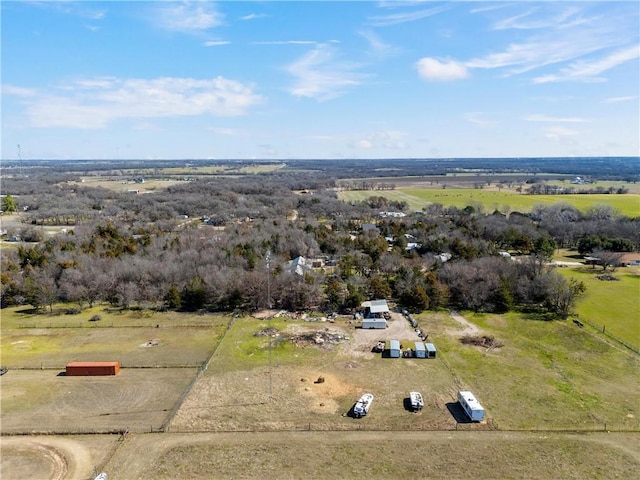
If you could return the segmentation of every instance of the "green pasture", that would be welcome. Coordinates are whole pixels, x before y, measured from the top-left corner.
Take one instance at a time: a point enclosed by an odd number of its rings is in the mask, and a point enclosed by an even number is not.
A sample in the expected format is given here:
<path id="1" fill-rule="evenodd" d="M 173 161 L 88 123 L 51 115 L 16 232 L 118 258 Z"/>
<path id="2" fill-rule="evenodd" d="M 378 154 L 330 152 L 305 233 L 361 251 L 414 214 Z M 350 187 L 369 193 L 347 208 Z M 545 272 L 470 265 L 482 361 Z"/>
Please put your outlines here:
<path id="1" fill-rule="evenodd" d="M 621 214 L 631 217 L 640 216 L 640 194 L 609 195 L 604 194 L 540 195 L 530 195 L 511 192 L 469 188 L 463 189 L 402 188 L 397 190 L 379 191 L 344 191 L 339 193 L 339 198 L 345 201 L 363 201 L 372 196 L 382 196 L 394 201 L 405 201 L 411 210 L 421 210 L 429 204 L 439 204 L 461 208 L 468 206 L 482 206 L 485 212 L 490 213 L 496 210 L 506 213 L 514 211 L 527 212 L 537 205 L 551 205 L 559 203 L 567 203 L 581 210 L 600 204 L 609 205 Z"/>
<path id="2" fill-rule="evenodd" d="M 543 321 L 531 319 L 522 314 L 494 315 L 477 315 L 465 313 L 466 318 L 481 329 L 481 335 L 491 336 L 503 342 L 504 346 L 489 350 L 483 348 L 463 345 L 460 341 L 450 336 L 437 336 L 432 339 L 445 362 L 451 367 L 462 387 L 473 391 L 500 429 L 559 429 L 576 427 L 588 429 L 609 428 L 640 429 L 640 388 L 637 379 L 640 374 L 640 357 L 625 350 L 604 342 L 601 337 L 578 327 L 571 321 Z M 439 323 L 437 316 L 431 320 L 423 314 L 419 318 L 419 325 L 428 333 L 431 323 Z"/>
<path id="3" fill-rule="evenodd" d="M 9 368 L 63 368 L 70 361 L 120 361 L 123 367 L 184 366 L 200 365 L 212 351 L 220 337 L 226 329 L 228 318 L 213 315 L 199 316 L 187 314 L 183 316 L 174 314 L 145 311 L 105 311 L 104 307 L 97 307 L 75 315 L 36 313 L 23 307 L 3 309 L 2 314 L 0 340 L 2 351 L 2 365 Z M 101 321 L 89 321 L 96 311 Z"/>
<path id="4" fill-rule="evenodd" d="M 603 273 L 601 267 L 585 267 L 569 269 L 558 269 L 564 276 L 584 282 L 587 288 L 585 296 L 577 302 L 576 312 L 580 318 L 588 321 L 600 327 L 605 327 L 607 333 L 616 337 L 633 346 L 640 349 L 640 276 L 637 269 L 630 267 L 619 268 L 612 274 L 616 281 L 606 281 L 596 278 Z"/>

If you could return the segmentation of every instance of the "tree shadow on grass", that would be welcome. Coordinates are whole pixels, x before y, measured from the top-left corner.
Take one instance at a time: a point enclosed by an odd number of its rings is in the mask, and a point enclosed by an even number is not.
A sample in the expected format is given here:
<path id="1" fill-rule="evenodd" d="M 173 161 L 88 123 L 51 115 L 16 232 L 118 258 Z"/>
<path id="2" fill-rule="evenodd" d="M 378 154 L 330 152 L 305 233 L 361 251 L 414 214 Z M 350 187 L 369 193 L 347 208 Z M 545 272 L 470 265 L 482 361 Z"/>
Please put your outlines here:
<path id="1" fill-rule="evenodd" d="M 558 320 L 558 316 L 546 310 L 541 308 L 532 307 L 530 308 L 524 308 L 520 311 L 522 315 L 525 320 L 537 321 L 550 322 L 548 321 Z"/>

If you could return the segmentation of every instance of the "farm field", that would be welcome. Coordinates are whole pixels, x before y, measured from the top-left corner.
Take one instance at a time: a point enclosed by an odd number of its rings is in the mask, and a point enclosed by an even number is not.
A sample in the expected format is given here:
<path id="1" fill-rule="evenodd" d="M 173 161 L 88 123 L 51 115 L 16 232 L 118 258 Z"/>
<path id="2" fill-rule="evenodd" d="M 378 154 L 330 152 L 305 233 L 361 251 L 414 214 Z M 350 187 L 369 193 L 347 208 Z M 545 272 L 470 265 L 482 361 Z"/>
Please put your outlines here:
<path id="1" fill-rule="evenodd" d="M 599 194 L 539 195 L 520 194 L 515 192 L 467 188 L 400 188 L 392 190 L 341 191 L 338 198 L 345 201 L 363 201 L 372 196 L 382 196 L 394 201 L 405 201 L 411 210 L 420 211 L 427 205 L 437 203 L 447 206 L 454 206 L 458 208 L 463 208 L 467 206 L 482 206 L 485 212 L 491 212 L 496 210 L 506 213 L 514 211 L 527 212 L 537 205 L 542 205 L 546 206 L 558 203 L 566 203 L 572 205 L 582 211 L 595 205 L 602 204 L 609 205 L 621 214 L 631 217 L 640 216 L 640 194 L 623 194 L 619 195 Z"/>

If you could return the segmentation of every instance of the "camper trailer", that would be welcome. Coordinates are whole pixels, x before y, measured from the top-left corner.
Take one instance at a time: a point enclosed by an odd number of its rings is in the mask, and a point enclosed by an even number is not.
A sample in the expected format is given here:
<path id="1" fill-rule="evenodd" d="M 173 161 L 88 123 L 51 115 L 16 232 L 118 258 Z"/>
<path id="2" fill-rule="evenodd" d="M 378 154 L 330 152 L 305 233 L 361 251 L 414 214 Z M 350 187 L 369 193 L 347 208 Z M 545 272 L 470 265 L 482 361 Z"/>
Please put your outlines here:
<path id="1" fill-rule="evenodd" d="M 355 417 L 359 418 L 363 417 L 367 415 L 374 397 L 372 393 L 364 393 L 354 406 L 353 411 Z"/>
<path id="2" fill-rule="evenodd" d="M 470 419 L 478 422 L 483 420 L 485 412 L 483 408 L 472 393 L 468 391 L 458 391 L 458 401 Z"/>
<path id="3" fill-rule="evenodd" d="M 415 411 L 421 410 L 423 408 L 424 404 L 423 398 L 421 393 L 420 392 L 412 391 L 409 395 L 412 410 Z"/>

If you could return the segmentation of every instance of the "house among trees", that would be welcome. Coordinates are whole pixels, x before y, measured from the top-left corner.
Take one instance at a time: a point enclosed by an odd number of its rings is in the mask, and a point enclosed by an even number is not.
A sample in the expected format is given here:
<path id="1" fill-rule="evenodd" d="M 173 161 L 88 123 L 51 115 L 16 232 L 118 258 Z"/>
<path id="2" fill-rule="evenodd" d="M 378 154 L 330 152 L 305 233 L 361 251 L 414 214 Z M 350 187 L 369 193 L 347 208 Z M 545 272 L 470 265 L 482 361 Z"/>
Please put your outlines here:
<path id="1" fill-rule="evenodd" d="M 640 266 L 640 253 L 624 253 L 619 260 L 619 266 L 625 267 L 630 266 Z"/>
<path id="2" fill-rule="evenodd" d="M 288 262 L 286 269 L 288 272 L 296 274 L 302 276 L 309 272 L 313 270 L 313 262 L 309 260 L 302 256 L 299 256 L 294 259 Z"/>

